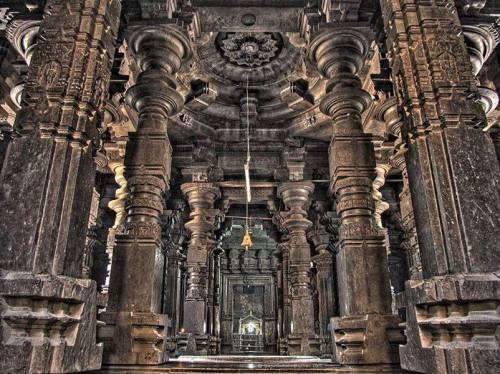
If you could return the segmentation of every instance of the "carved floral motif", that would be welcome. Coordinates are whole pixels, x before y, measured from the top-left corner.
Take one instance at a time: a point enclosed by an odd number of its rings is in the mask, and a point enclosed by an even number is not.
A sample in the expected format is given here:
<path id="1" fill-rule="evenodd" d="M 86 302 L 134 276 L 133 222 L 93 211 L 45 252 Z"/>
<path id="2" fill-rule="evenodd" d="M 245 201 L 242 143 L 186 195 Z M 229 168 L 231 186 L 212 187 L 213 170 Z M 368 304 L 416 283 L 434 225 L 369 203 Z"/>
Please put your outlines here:
<path id="1" fill-rule="evenodd" d="M 279 52 L 279 43 L 273 33 L 258 33 L 238 32 L 236 33 L 229 33 L 226 39 L 222 40 L 222 44 L 220 46 L 223 55 L 232 63 L 240 66 L 251 67 L 255 67 L 264 65 L 270 62 Z"/>

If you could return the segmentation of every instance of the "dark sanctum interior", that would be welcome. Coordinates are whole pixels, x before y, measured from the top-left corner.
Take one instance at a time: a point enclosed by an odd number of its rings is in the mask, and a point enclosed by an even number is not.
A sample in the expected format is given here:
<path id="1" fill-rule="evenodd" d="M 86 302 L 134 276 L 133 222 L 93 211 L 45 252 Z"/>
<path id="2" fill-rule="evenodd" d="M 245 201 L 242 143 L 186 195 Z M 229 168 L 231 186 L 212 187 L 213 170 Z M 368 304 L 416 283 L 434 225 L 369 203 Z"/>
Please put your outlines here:
<path id="1" fill-rule="evenodd" d="M 0 373 L 246 373 L 398 373 L 467 374 L 499 372 L 500 306 L 500 212 L 499 179 L 500 1 L 443 0 L 0 0 Z"/>

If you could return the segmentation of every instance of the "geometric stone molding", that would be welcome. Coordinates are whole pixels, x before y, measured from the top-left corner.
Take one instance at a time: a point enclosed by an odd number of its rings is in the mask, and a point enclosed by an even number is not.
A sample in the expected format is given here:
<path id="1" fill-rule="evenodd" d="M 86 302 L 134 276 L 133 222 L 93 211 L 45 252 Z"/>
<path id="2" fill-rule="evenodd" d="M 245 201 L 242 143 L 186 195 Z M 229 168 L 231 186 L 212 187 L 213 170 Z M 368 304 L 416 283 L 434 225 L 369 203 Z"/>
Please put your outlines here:
<path id="1" fill-rule="evenodd" d="M 29 373 L 62 373 L 86 370 L 96 370 L 100 368 L 103 348 L 102 344 L 96 345 L 96 330 L 95 317 L 97 312 L 96 285 L 94 281 L 57 276 L 19 272 L 1 271 L 0 276 L 0 348 L 2 352 L 0 363 L 0 372 L 5 373 L 17 372 L 21 366 Z"/>
<path id="2" fill-rule="evenodd" d="M 424 373 L 470 373 L 487 372 L 498 364 L 500 345 L 498 340 L 500 296 L 499 277 L 494 274 L 465 275 L 436 277 L 423 281 L 410 281 L 405 292 L 408 304 L 407 311 L 408 324 L 407 329 L 408 343 L 400 348 L 402 367 Z M 453 370 L 449 369 L 449 362 L 453 362 Z"/>
<path id="3" fill-rule="evenodd" d="M 388 363 L 392 363 L 399 362 L 399 354 L 398 349 L 400 344 L 404 344 L 406 339 L 399 326 L 400 318 L 394 315 L 366 314 L 361 318 L 357 317 L 331 318 L 331 323 L 332 339 L 335 343 L 334 358 L 336 362 L 353 364 Z"/>

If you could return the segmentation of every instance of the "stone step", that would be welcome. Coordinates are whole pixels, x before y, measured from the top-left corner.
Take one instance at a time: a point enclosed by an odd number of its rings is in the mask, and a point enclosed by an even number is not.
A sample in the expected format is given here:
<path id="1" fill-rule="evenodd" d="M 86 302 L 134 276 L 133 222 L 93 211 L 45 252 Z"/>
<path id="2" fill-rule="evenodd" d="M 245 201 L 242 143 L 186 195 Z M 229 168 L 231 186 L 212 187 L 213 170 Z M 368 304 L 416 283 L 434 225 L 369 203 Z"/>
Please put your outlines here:
<path id="1" fill-rule="evenodd" d="M 180 373 L 184 374 L 197 373 L 251 373 L 255 374 L 262 373 L 305 373 L 352 373 L 361 374 L 384 373 L 407 373 L 398 367 L 394 366 L 377 365 L 369 366 L 342 367 L 333 363 L 329 360 L 311 356 L 182 356 L 176 359 L 172 359 L 169 363 L 158 366 L 124 366 L 118 365 L 104 366 L 101 370 L 95 373 L 147 374 L 160 373 Z"/>

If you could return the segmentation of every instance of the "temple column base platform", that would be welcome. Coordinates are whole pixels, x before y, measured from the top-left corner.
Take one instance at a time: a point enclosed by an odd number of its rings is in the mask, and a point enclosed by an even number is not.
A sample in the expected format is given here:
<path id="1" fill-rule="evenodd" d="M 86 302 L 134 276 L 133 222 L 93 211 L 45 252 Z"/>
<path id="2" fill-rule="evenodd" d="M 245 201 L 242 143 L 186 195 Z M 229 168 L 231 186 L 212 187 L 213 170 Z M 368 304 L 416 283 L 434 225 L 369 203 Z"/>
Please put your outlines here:
<path id="1" fill-rule="evenodd" d="M 399 362 L 398 350 L 399 344 L 403 344 L 406 341 L 403 329 L 400 325 L 401 321 L 399 317 L 394 315 L 367 314 L 359 316 L 335 317 L 331 319 L 334 361 L 343 365 L 349 365 L 390 364 Z"/>
<path id="2" fill-rule="evenodd" d="M 167 362 L 169 358 L 168 341 L 165 337 L 166 331 L 170 323 L 168 316 L 164 314 L 158 314 L 147 312 L 107 312 L 102 314 L 100 318 L 106 325 L 99 328 L 99 338 L 104 341 L 104 350 L 103 363 L 110 364 L 139 365 L 157 365 Z"/>
<path id="3" fill-rule="evenodd" d="M 213 337 L 207 334 L 199 335 L 201 334 L 187 333 L 178 334 L 178 346 L 179 350 L 182 354 L 189 355 L 205 356 L 211 353 L 214 348 L 213 345 Z"/>
<path id="4" fill-rule="evenodd" d="M 436 277 L 422 281 L 408 281 L 405 293 L 407 316 L 407 329 L 408 343 L 400 348 L 401 365 L 405 369 L 423 373 L 461 373 L 465 374 L 489 372 L 498 365 L 500 354 L 498 331 L 500 330 L 500 316 L 498 312 L 500 304 L 500 278 L 496 273 L 488 274 L 460 274 Z"/>
<path id="5" fill-rule="evenodd" d="M 142 373 L 146 374 L 157 373 L 226 373 L 230 374 L 237 373 L 298 373 L 302 374 L 309 373 L 346 373 L 359 374 L 392 373 L 396 374 L 409 373 L 398 366 L 385 364 L 376 365 L 340 366 L 330 360 L 312 356 L 274 356 L 248 355 L 240 356 L 224 355 L 222 356 L 182 356 L 176 359 L 172 359 L 164 365 L 144 367 L 138 366 L 108 365 L 95 373 L 128 373 L 133 374 Z"/>
<path id="6" fill-rule="evenodd" d="M 102 344 L 96 344 L 96 284 L 92 280 L 25 272 L 16 272 L 0 271 L 0 373 L 65 373 L 100 369 L 103 349 Z"/>
<path id="7" fill-rule="evenodd" d="M 287 338 L 288 355 L 293 356 L 299 356 L 303 355 L 310 356 L 320 356 L 320 342 L 318 337 L 313 335 L 311 336 L 289 334 Z"/>

